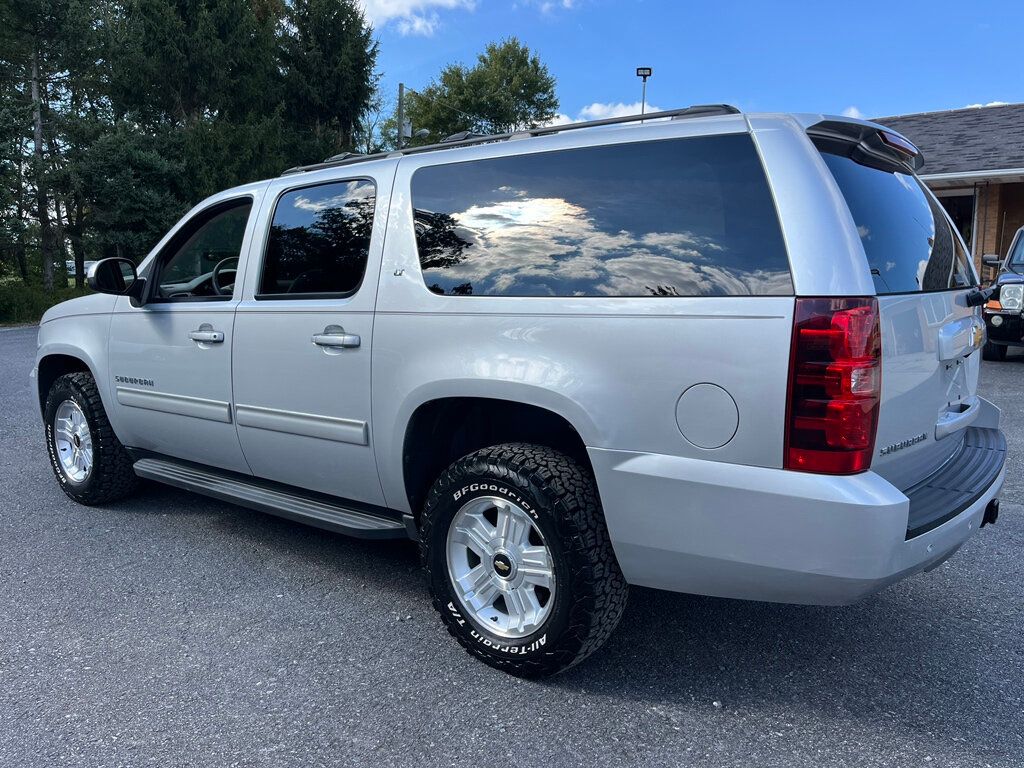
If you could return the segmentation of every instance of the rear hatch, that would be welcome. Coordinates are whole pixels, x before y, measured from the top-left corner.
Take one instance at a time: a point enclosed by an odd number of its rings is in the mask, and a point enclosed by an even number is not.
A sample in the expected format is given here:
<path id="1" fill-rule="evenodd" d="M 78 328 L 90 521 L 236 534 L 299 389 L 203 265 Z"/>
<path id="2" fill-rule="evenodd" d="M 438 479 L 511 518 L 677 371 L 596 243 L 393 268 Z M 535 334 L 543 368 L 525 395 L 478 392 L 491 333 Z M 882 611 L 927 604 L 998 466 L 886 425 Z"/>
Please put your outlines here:
<path id="1" fill-rule="evenodd" d="M 936 199 L 906 165 L 864 155 L 853 143 L 815 141 L 838 184 L 858 230 L 874 281 L 880 313 L 882 358 L 881 399 L 872 469 L 903 490 L 909 489 L 937 470 L 961 448 L 967 428 L 981 409 L 977 394 L 982 327 L 980 309 L 968 306 L 965 298 L 978 285 L 965 245 Z"/>

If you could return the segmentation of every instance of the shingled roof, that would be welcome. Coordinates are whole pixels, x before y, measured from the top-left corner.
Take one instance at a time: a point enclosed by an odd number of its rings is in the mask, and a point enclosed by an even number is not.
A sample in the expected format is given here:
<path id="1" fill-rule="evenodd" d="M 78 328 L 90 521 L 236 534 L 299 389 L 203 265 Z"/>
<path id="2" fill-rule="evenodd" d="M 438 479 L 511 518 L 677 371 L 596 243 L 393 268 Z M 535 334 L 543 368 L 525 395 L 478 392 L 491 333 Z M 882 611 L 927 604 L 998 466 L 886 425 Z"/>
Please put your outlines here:
<path id="1" fill-rule="evenodd" d="M 975 173 L 989 170 L 1024 169 L 1024 104 L 996 105 L 877 118 L 874 121 L 892 128 L 907 137 L 921 149 L 926 161 L 920 173 L 926 177 L 933 174 Z"/>

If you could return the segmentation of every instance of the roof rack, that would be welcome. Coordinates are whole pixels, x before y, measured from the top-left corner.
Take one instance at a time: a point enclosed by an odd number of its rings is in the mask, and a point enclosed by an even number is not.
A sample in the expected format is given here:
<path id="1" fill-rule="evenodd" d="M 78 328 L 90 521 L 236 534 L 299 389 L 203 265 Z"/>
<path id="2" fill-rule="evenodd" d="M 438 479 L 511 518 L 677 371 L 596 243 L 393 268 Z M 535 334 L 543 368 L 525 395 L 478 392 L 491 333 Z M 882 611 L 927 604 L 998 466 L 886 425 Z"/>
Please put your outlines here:
<path id="1" fill-rule="evenodd" d="M 740 109 L 726 104 L 693 105 L 687 108 L 637 115 L 632 115 L 558 125 L 530 128 L 508 133 L 484 135 L 469 134 L 467 138 L 457 138 L 461 134 L 455 134 L 439 143 L 365 155 L 347 153 L 320 163 L 294 167 L 284 171 L 282 175 L 299 173 L 364 162 L 377 159 L 422 153 L 515 139 L 551 135 L 573 130 L 656 120 L 694 118 L 721 115 L 740 114 Z"/>
<path id="2" fill-rule="evenodd" d="M 332 156 L 325 160 L 326 163 L 339 162 L 345 160 L 350 160 L 354 158 L 359 158 L 367 156 L 363 153 L 346 151 Z"/>

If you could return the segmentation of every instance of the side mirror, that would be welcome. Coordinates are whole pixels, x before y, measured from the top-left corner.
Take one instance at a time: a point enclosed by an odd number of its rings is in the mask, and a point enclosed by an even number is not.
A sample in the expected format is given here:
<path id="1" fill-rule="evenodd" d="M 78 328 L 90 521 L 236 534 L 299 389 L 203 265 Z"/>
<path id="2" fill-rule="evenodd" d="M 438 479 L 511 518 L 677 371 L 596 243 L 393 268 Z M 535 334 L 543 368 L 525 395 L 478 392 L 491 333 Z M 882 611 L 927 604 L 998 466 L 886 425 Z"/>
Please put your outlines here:
<path id="1" fill-rule="evenodd" d="M 96 292 L 117 295 L 127 295 L 138 277 L 134 263 L 126 258 L 107 258 L 94 263 L 88 272 L 87 279 L 89 287 Z"/>
<path id="2" fill-rule="evenodd" d="M 982 256 L 982 264 L 989 267 L 1000 268 L 1003 258 L 995 254 L 987 254 Z"/>

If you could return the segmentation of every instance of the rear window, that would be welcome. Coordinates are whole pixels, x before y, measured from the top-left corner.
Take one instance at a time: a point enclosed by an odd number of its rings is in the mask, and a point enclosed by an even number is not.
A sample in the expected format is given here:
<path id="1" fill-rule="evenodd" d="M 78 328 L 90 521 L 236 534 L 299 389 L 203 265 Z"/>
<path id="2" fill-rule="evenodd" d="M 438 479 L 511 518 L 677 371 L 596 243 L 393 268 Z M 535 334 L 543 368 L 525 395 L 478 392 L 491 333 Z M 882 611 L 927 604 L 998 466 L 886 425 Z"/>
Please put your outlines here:
<path id="1" fill-rule="evenodd" d="M 415 172 L 412 182 L 416 237 L 425 286 L 437 294 L 464 296 L 665 296 L 784 295 L 793 293 L 787 257 L 773 201 L 752 140 L 744 134 L 643 142 L 529 154 L 425 167 Z"/>
<path id="2" fill-rule="evenodd" d="M 878 295 L 938 291 L 967 287 L 976 284 L 966 251 L 941 208 L 916 177 L 910 174 L 883 170 L 863 165 L 847 157 L 823 151 L 823 157 L 843 193 L 862 242 Z"/>

